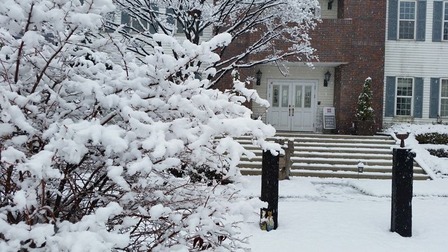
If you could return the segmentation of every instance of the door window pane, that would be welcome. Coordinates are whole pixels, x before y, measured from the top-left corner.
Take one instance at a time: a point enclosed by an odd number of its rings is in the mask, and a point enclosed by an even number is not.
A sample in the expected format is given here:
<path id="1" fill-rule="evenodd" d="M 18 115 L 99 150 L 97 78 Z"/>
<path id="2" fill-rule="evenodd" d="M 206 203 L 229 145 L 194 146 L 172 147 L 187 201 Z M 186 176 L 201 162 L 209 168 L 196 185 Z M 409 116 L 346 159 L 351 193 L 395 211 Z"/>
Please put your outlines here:
<path id="1" fill-rule="evenodd" d="M 283 85 L 282 88 L 282 96 L 281 101 L 282 107 L 288 107 L 289 101 L 289 86 L 287 85 Z"/>
<path id="2" fill-rule="evenodd" d="M 279 107 L 279 98 L 280 90 L 279 85 L 274 85 L 273 87 L 273 91 L 272 106 L 275 107 Z"/>
<path id="3" fill-rule="evenodd" d="M 305 89 L 305 95 L 304 104 L 304 108 L 311 108 L 312 94 L 312 86 L 306 86 Z"/>
<path id="4" fill-rule="evenodd" d="M 296 85 L 295 88 L 296 88 L 295 103 L 295 107 L 297 108 L 301 108 L 302 106 L 302 86 L 300 85 Z"/>

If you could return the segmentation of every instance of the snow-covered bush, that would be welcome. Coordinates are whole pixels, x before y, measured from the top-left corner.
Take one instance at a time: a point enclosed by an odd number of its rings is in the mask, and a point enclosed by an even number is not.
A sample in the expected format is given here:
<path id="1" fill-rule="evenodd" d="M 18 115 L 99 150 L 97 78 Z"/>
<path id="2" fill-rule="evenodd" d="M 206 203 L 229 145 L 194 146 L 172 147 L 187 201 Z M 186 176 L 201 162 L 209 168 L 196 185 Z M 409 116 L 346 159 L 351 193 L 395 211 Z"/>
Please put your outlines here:
<path id="1" fill-rule="evenodd" d="M 260 99 L 238 81 L 235 89 L 227 92 L 203 88 L 209 86 L 208 80 L 196 79 L 198 61 L 208 65 L 220 59 L 212 50 L 229 43 L 232 38 L 227 34 L 220 34 L 208 41 L 197 45 L 187 41 L 180 43 L 167 35 L 155 35 L 152 41 L 153 52 L 139 62 L 113 37 L 118 35 L 101 34 L 102 15 L 115 10 L 111 0 L 60 1 L 56 0 L 7 0 L 0 7 L 0 198 L 0 251 L 11 251 L 36 249 L 52 251 L 108 251 L 116 249 L 167 251 L 220 247 L 227 250 L 237 250 L 243 240 L 234 229 L 251 202 L 242 202 L 231 183 L 238 180 L 237 164 L 241 155 L 253 156 L 232 138 L 243 135 L 252 135 L 255 143 L 265 148 L 277 148 L 263 139 L 274 134 L 273 128 L 250 118 L 251 110 L 241 105 L 249 98 Z M 160 44 L 168 44 L 177 55 L 166 54 Z"/>
<path id="2" fill-rule="evenodd" d="M 360 121 L 370 121 L 374 120 L 374 111 L 372 107 L 372 103 L 373 95 L 371 88 L 372 79 L 369 77 L 365 79 L 365 83 L 363 84 L 363 88 L 358 98 L 356 114 L 356 119 Z"/>
<path id="3" fill-rule="evenodd" d="M 361 92 L 358 98 L 357 106 L 356 111 L 356 130 L 357 134 L 362 135 L 371 135 L 375 134 L 376 130 L 374 110 L 372 107 L 372 103 L 373 95 L 371 88 L 372 79 L 369 77 L 366 78 Z"/>

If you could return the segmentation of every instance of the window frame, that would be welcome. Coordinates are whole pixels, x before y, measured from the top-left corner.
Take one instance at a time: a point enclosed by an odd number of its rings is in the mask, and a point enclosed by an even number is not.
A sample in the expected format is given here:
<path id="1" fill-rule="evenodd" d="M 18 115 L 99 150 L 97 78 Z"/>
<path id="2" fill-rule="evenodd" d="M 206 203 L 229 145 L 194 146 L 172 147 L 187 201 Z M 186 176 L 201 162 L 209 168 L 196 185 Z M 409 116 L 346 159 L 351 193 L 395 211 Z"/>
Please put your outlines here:
<path id="1" fill-rule="evenodd" d="M 413 77 L 396 77 L 396 79 L 395 84 L 396 82 L 395 89 L 395 97 L 394 116 L 399 117 L 413 117 L 414 115 L 414 106 L 415 82 L 415 78 Z M 411 89 L 411 94 L 410 96 L 398 95 L 398 90 L 400 82 L 399 79 L 408 79 L 412 80 Z M 410 108 L 410 113 L 405 115 L 396 113 L 398 112 L 398 99 L 400 98 L 404 98 L 411 99 Z"/>
<path id="2" fill-rule="evenodd" d="M 402 40 L 414 40 L 416 39 L 417 21 L 417 2 L 414 0 L 401 0 L 398 2 L 398 6 L 397 25 L 397 39 Z M 401 3 L 405 3 L 404 2 L 414 3 L 414 19 L 402 19 L 400 13 L 401 15 Z M 413 23 L 413 34 L 412 38 L 402 38 L 401 35 L 400 28 L 403 27 L 399 24 L 403 21 L 406 22 L 412 21 Z"/>
<path id="3" fill-rule="evenodd" d="M 448 78 L 442 78 L 440 79 L 439 96 L 439 103 L 438 114 L 441 116 L 439 117 L 448 118 L 448 107 L 445 115 L 442 114 L 442 101 L 445 100 L 448 102 L 448 93 L 447 96 L 442 96 L 443 92 L 442 93 L 443 88 L 442 87 L 444 83 L 444 81 L 447 86 L 448 89 Z"/>
<path id="4" fill-rule="evenodd" d="M 448 1 L 444 1 L 443 3 L 442 18 L 442 23 L 441 30 L 442 28 L 441 35 L 441 40 L 444 41 L 448 41 Z M 447 28 L 446 30 L 445 28 L 445 24 Z"/>

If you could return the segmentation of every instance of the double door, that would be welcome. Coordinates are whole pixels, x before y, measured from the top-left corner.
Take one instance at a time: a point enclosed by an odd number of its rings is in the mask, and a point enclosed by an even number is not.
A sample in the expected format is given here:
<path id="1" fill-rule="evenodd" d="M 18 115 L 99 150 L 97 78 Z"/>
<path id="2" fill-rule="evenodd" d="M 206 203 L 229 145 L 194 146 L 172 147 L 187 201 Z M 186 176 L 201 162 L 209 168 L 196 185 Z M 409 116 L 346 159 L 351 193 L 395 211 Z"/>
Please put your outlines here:
<path id="1" fill-rule="evenodd" d="M 293 131 L 314 131 L 315 111 L 315 105 L 316 81 L 304 80 L 297 80 L 293 81 L 271 81 L 268 87 L 268 95 L 271 105 L 268 111 L 267 121 L 278 130 Z"/>

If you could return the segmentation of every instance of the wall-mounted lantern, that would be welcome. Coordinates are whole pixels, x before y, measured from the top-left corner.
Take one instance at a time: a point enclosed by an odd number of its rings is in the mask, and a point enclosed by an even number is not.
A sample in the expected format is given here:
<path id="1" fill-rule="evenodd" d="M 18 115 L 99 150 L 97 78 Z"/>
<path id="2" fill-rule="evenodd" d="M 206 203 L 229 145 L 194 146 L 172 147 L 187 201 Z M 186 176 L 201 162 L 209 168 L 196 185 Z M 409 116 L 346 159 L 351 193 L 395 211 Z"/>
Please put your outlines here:
<path id="1" fill-rule="evenodd" d="M 357 166 L 358 170 L 358 173 L 363 173 L 364 169 L 364 163 L 361 161 L 360 160 Z"/>
<path id="2" fill-rule="evenodd" d="M 261 70 L 258 70 L 256 73 L 256 85 L 261 85 L 261 82 L 262 74 Z"/>
<path id="3" fill-rule="evenodd" d="M 328 3 L 327 9 L 330 10 L 332 10 L 333 1 L 335 0 L 329 0 Z"/>
<path id="4" fill-rule="evenodd" d="M 324 87 L 327 87 L 328 85 L 328 81 L 329 83 L 331 76 L 331 74 L 328 70 L 324 75 Z"/>

